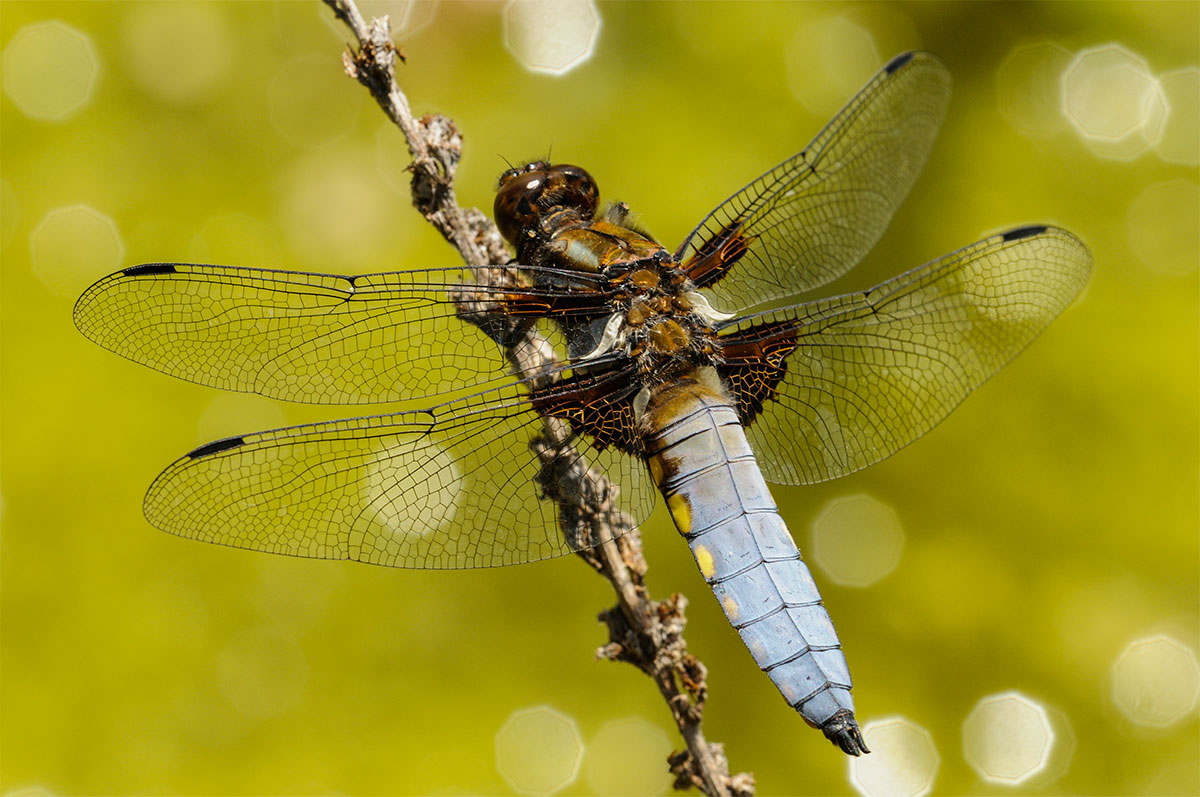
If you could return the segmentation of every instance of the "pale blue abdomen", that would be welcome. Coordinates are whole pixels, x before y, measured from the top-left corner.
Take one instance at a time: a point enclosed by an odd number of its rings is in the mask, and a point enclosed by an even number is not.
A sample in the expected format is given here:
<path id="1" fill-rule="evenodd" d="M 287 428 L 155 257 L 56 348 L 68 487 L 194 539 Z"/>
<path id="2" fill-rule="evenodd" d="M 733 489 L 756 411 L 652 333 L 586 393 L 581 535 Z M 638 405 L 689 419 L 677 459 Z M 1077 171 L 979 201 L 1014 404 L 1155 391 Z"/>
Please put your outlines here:
<path id="1" fill-rule="evenodd" d="M 848 669 L 834 628 L 807 567 L 782 520 L 760 472 L 734 408 L 720 390 L 689 380 L 667 387 L 647 406 L 647 459 L 653 475 L 668 504 L 674 520 L 726 614 L 758 663 L 793 707 L 839 745 L 850 728 L 857 737 Z"/>

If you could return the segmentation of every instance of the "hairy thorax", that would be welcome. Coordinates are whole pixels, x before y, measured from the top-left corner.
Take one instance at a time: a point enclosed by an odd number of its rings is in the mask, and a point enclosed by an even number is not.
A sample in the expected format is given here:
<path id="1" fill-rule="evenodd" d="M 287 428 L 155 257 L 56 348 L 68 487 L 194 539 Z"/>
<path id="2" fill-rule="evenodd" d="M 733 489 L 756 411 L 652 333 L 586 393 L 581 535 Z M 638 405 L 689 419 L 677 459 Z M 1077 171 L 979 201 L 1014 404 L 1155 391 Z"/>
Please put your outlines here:
<path id="1" fill-rule="evenodd" d="M 584 364 L 616 351 L 636 360 L 638 373 L 645 384 L 654 385 L 675 379 L 694 368 L 714 363 L 718 355 L 714 324 L 728 316 L 716 312 L 692 284 L 673 255 L 644 232 L 629 223 L 629 207 L 619 202 L 598 213 L 596 187 L 587 172 L 574 166 L 551 166 L 537 162 L 504 173 L 496 202 L 496 216 L 502 230 L 517 250 L 517 261 L 532 266 L 532 281 L 540 287 L 557 287 L 564 271 L 589 275 L 608 295 L 609 315 L 602 317 L 563 316 L 558 320 L 571 342 L 569 352 L 573 363 Z"/>

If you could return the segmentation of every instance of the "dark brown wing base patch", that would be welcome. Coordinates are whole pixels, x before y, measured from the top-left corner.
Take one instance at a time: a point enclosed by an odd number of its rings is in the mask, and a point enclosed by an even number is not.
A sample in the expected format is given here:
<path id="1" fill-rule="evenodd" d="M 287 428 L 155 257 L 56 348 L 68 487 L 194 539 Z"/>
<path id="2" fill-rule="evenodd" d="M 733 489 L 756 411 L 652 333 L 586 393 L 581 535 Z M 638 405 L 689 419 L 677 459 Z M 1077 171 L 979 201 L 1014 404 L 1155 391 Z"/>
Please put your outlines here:
<path id="1" fill-rule="evenodd" d="M 740 420 L 748 427 L 761 411 L 766 401 L 775 397 L 778 385 L 786 373 L 786 358 L 797 346 L 798 326 L 791 322 L 774 322 L 752 326 L 721 339 L 723 362 L 716 368 L 734 395 Z"/>
<path id="2" fill-rule="evenodd" d="M 739 219 L 734 219 L 724 226 L 714 235 L 703 242 L 692 257 L 683 264 L 684 270 L 690 280 L 699 288 L 710 287 L 721 279 L 746 253 L 754 238 L 742 232 L 743 222 Z"/>
<path id="3" fill-rule="evenodd" d="M 530 399 L 536 411 L 547 416 L 562 418 L 570 422 L 573 431 L 591 436 L 596 449 L 603 450 L 611 446 L 632 456 L 641 457 L 643 446 L 634 416 L 633 401 L 640 384 L 624 369 L 599 375 L 573 376 L 532 392 Z"/>

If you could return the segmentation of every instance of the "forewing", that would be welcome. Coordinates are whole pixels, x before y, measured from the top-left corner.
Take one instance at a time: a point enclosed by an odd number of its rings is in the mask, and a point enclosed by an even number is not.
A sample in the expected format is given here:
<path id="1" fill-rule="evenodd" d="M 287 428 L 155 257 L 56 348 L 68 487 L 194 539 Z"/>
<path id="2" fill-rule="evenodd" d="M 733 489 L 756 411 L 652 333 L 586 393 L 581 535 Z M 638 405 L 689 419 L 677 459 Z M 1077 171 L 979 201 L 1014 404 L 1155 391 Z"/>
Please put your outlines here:
<path id="1" fill-rule="evenodd" d="M 479 312 L 472 317 L 483 321 L 500 313 L 541 315 L 552 310 L 579 312 L 603 300 L 584 285 L 574 292 L 517 287 L 522 278 L 519 267 L 488 267 L 485 271 L 456 268 L 348 276 L 205 265 L 150 264 L 111 274 L 90 287 L 75 305 L 74 321 L 83 334 L 105 348 L 170 375 L 201 384 L 297 402 L 343 404 L 398 401 L 472 387 L 485 388 L 510 379 L 501 350 L 479 326 L 460 317 L 467 304 Z M 486 273 L 491 284 L 463 287 Z M 568 307 L 560 307 L 567 294 L 576 297 Z M 575 282 L 588 280 L 585 275 L 570 275 Z"/>
<path id="2" fill-rule="evenodd" d="M 311 558 L 346 559 L 397 567 L 438 569 L 507 565 L 560 555 L 598 542 L 573 507 L 581 498 L 586 506 L 628 512 L 635 523 L 647 517 L 654 501 L 641 462 L 610 448 L 599 450 L 579 440 L 557 458 L 539 455 L 543 423 L 518 387 L 508 387 L 425 411 L 407 412 L 285 428 L 221 441 L 201 447 L 173 463 L 153 482 L 143 508 L 151 524 L 172 534 L 242 548 Z M 566 525 L 576 542 L 565 540 L 560 526 Z"/>
<path id="3" fill-rule="evenodd" d="M 731 322 L 721 336 L 732 357 L 720 368 L 737 397 L 753 448 L 768 480 L 787 484 L 811 483 L 843 476 L 880 461 L 930 430 L 971 392 L 1029 344 L 1080 292 L 1090 273 L 1091 256 L 1084 244 L 1066 230 L 1042 226 L 1020 228 L 986 239 L 892 279 L 868 291 L 807 303 Z"/>
<path id="4" fill-rule="evenodd" d="M 677 253 L 696 285 L 711 287 L 717 307 L 737 311 L 781 297 L 795 295 L 832 281 L 855 265 L 877 241 L 923 168 L 950 100 L 950 76 L 944 64 L 928 53 L 914 52 L 896 57 L 867 83 L 803 151 L 773 168 L 722 203 L 688 236 Z"/>

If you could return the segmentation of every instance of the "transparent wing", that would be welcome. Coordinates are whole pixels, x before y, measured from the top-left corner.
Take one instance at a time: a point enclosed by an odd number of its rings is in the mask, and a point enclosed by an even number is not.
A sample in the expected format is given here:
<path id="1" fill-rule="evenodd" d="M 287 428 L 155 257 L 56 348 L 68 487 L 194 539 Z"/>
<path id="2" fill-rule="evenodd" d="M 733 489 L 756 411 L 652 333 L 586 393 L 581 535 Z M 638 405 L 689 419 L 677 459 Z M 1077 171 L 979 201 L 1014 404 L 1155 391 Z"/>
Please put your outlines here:
<path id="1" fill-rule="evenodd" d="M 855 265 L 876 243 L 923 168 L 950 100 L 950 77 L 947 68 L 931 54 L 918 52 L 899 55 L 874 76 L 802 152 L 777 165 L 721 204 L 690 234 L 676 253 L 698 285 L 711 285 L 715 305 L 729 312 L 751 307 L 776 298 L 795 295 L 832 281 Z"/>
<path id="2" fill-rule="evenodd" d="M 1088 280 L 1092 259 L 1085 245 L 1065 229 L 1038 226 L 1015 229 L 971 245 L 864 292 L 807 303 L 730 322 L 721 338 L 737 356 L 723 367 L 739 396 L 766 396 L 751 407 L 748 436 L 768 480 L 798 485 L 840 477 L 882 460 L 930 430 L 970 393 L 1024 348 L 1074 299 Z"/>
<path id="3" fill-rule="evenodd" d="M 591 290 L 593 278 L 572 271 L 558 280 L 570 279 L 574 292 L 523 286 L 524 267 L 494 266 L 478 270 L 458 268 L 347 276 L 206 265 L 150 264 L 111 274 L 90 287 L 75 304 L 74 321 L 89 339 L 125 357 L 176 377 L 210 386 L 299 402 L 341 404 L 397 401 L 471 387 L 485 387 L 510 379 L 502 352 L 480 327 L 463 319 L 464 300 L 471 300 L 479 324 L 503 314 L 545 314 L 548 309 L 571 314 L 594 307 L 604 298 Z"/>
<path id="4" fill-rule="evenodd" d="M 566 508 L 583 493 L 588 506 L 606 505 L 639 521 L 649 515 L 654 499 L 641 462 L 611 448 L 600 450 L 577 439 L 577 452 L 554 460 L 541 455 L 543 425 L 520 388 L 510 386 L 426 410 L 291 427 L 228 439 L 203 446 L 173 463 L 154 481 L 146 497 L 143 511 L 153 526 L 176 535 L 241 548 L 313 558 L 345 559 L 406 568 L 463 568 L 505 565 L 557 556 L 596 543 L 577 515 Z M 560 530 L 560 513 L 564 522 L 574 541 L 567 541 Z"/>

